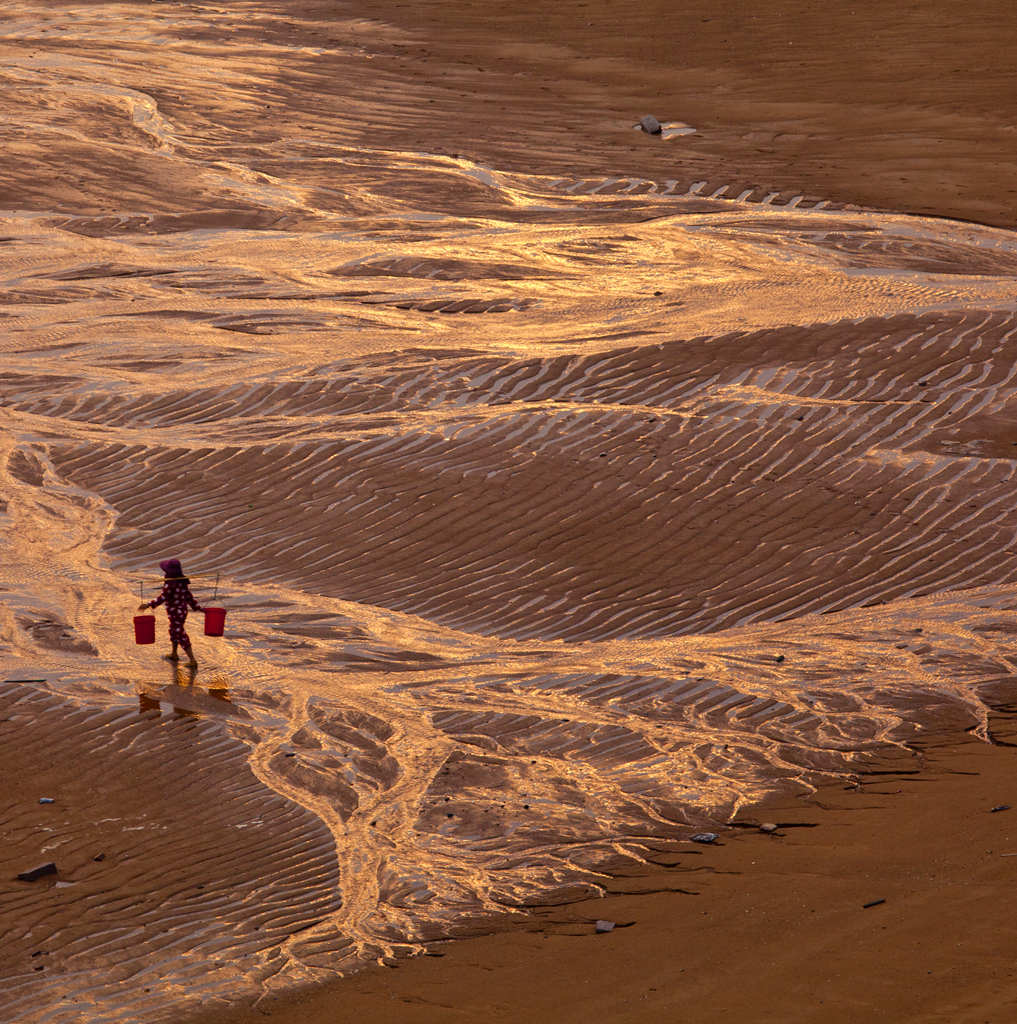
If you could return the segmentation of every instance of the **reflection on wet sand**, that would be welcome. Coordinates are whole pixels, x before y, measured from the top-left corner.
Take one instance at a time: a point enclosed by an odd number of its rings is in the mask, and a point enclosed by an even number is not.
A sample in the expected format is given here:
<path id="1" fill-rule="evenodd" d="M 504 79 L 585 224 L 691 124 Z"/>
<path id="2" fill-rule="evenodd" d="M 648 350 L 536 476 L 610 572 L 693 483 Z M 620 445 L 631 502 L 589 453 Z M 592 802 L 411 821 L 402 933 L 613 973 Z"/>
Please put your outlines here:
<path id="1" fill-rule="evenodd" d="M 19 3 L 0 37 L 8 85 L 2 107 L 21 135 L 3 187 L 20 199 L 0 217 L 4 319 L 0 381 L 0 530 L 5 550 L 0 642 L 6 677 L 49 682 L 4 686 L 12 774 L 29 774 L 40 747 L 72 800 L 60 827 L 60 878 L 78 887 L 52 918 L 22 889 L 10 910 L 19 941 L 5 944 L 5 1010 L 55 1021 L 178 1018 L 183 1005 L 317 979 L 419 949 L 423 941 L 484 927 L 523 908 L 595 892 L 612 866 L 651 859 L 767 797 L 852 773 L 935 723 L 988 731 L 986 708 L 1013 683 L 1015 482 L 1017 241 L 1010 231 L 854 208 L 792 186 L 745 183 L 724 165 L 625 178 L 606 167 L 581 179 L 483 166 L 457 155 L 392 150 L 363 138 L 366 99 L 314 100 L 322 80 L 370 80 L 372 100 L 396 111 L 405 82 L 370 49 L 407 40 L 398 30 L 351 20 L 326 47 L 297 46 L 272 13 L 164 6 L 78 9 Z M 202 639 L 198 676 L 132 644 L 133 581 L 172 547 L 197 568 L 220 568 L 232 598 L 226 639 Z M 18 808 L 18 857 L 28 856 L 41 824 Z M 23 961 L 42 934 L 54 968 L 26 972 Z"/>
<path id="2" fill-rule="evenodd" d="M 171 705 L 175 713 L 196 715 L 249 717 L 240 707 L 231 700 L 229 681 L 223 676 L 205 678 L 203 687 L 196 684 L 199 669 L 195 666 L 170 664 L 169 668 L 169 683 L 163 686 L 149 686 L 138 691 L 139 713 L 160 712 L 163 702 Z"/>

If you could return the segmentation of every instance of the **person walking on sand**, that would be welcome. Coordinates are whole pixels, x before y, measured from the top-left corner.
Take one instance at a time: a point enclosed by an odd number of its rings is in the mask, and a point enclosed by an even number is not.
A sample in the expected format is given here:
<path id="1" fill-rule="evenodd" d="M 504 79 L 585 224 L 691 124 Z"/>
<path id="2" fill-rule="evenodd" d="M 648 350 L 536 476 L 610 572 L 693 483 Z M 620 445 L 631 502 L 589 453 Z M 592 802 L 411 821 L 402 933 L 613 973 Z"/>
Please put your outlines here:
<path id="1" fill-rule="evenodd" d="M 175 662 L 179 660 L 178 645 L 188 655 L 190 667 L 195 668 L 199 665 L 194 656 L 189 636 L 184 629 L 189 607 L 197 611 L 203 610 L 192 595 L 189 586 L 190 581 L 183 573 L 180 560 L 173 558 L 159 562 L 159 566 L 165 577 L 161 593 L 155 600 L 139 605 L 139 610 L 154 609 L 165 602 L 169 623 L 169 635 L 172 647 L 171 653 L 165 656 L 167 660 Z"/>

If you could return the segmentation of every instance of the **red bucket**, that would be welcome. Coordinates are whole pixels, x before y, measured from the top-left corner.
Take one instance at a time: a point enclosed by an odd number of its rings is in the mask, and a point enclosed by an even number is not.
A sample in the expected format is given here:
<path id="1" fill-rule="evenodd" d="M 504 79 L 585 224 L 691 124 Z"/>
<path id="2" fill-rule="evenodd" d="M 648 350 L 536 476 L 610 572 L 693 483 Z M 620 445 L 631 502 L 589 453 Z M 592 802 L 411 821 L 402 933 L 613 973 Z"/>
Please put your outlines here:
<path id="1" fill-rule="evenodd" d="M 223 635 L 226 615 L 226 609 L 217 607 L 204 607 L 204 635 L 218 637 Z"/>
<path id="2" fill-rule="evenodd" d="M 155 643 L 155 615 L 138 615 L 134 617 L 134 627 L 136 644 L 142 645 Z"/>

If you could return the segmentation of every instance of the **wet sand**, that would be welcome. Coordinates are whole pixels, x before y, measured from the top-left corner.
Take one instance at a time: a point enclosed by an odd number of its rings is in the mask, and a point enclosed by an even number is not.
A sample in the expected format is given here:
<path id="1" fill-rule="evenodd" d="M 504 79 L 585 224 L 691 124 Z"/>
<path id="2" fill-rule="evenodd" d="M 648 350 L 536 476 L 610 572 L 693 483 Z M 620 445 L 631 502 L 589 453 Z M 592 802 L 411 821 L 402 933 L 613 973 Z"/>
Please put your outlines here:
<path id="1" fill-rule="evenodd" d="M 1017 625 L 1014 148 L 1008 70 L 1014 19 L 1003 6 L 814 12 L 808 4 L 727 16 L 691 5 L 600 4 L 492 12 L 453 0 L 428 6 L 357 4 L 13 6 L 1 33 L 7 161 L 0 173 L 3 333 L 0 337 L 0 655 L 4 684 L 10 710 L 9 873 L 52 856 L 59 878 L 6 883 L 2 1006 L 26 1021 L 166 1020 L 267 995 L 274 1013 L 573 1019 L 607 1002 L 614 1020 L 657 1020 L 681 985 L 696 1013 L 728 1004 L 731 1018 L 831 1019 L 804 991 L 826 986 L 844 1020 L 882 999 L 897 1020 L 1008 1014 L 1006 871 L 1007 821 L 1009 748 L 988 745 L 989 708 L 1012 703 Z M 229 611 L 225 641 L 196 636 L 201 672 L 179 679 L 153 649 L 131 645 L 130 615 L 159 584 L 152 567 L 170 554 Z M 725 828 L 765 808 L 780 820 L 816 822 L 777 838 Z M 949 911 L 948 939 L 881 971 L 891 952 L 935 931 Z M 644 112 L 697 129 L 665 140 L 632 130 Z M 856 779 L 895 755 L 923 774 Z M 597 898 L 604 889 L 677 887 L 700 893 Z M 588 934 L 595 916 L 637 922 L 603 937 Z M 284 995 L 367 967 L 319 996 Z M 926 970 L 927 1005 L 899 985 Z M 127 789 L 87 787 L 89 780 L 129 772 Z M 662 943 L 681 952 L 656 986 Z M 39 805 L 31 781 L 55 787 L 56 805 Z M 718 829 L 723 845 L 697 848 L 691 835 Z"/>
<path id="2" fill-rule="evenodd" d="M 500 167 L 574 175 L 669 178 L 691 169 L 704 177 L 724 165 L 737 183 L 769 190 L 788 188 L 862 206 L 1013 227 L 1017 208 L 1017 162 L 1014 143 L 1017 103 L 1007 82 L 1017 29 L 1011 9 L 995 0 L 962 6 L 938 2 L 891 9 L 875 0 L 833 6 L 790 0 L 758 9 L 750 5 L 630 0 L 608 3 L 573 0 L 544 5 L 505 5 L 494 10 L 467 0 L 447 0 L 424 7 L 401 0 L 368 0 L 357 8 L 371 17 L 412 29 L 422 36 L 391 54 L 439 92 L 407 98 L 396 122 L 381 121 L 376 128 L 392 134 L 399 148 L 454 152 Z M 626 130 L 646 114 L 694 126 L 698 132 L 665 143 Z"/>
<path id="3" fill-rule="evenodd" d="M 520 1020 L 575 1022 L 597 1019 L 636 1023 L 709 1017 L 733 1021 L 818 1021 L 1004 1022 L 1017 1011 L 1017 976 L 1011 954 L 1017 931 L 1011 894 L 1017 864 L 1017 809 L 994 811 L 1014 794 L 1014 747 L 990 745 L 949 735 L 927 738 L 915 762 L 885 763 L 848 784 L 822 790 L 813 797 L 761 807 L 745 821 L 781 823 L 775 835 L 744 827 L 725 833 L 721 844 L 691 849 L 663 865 L 612 879 L 603 899 L 537 911 L 514 931 L 430 946 L 428 956 L 325 984 L 321 989 L 196 1017 L 193 1024 L 234 1024 L 257 1020 L 312 1023 L 364 1021 L 430 1024 L 441 1021 Z M 1017 735 L 1011 716 L 994 720 L 996 738 L 1011 744 Z M 596 920 L 614 921 L 615 931 L 597 934 Z"/>
<path id="4" fill-rule="evenodd" d="M 6 684 L 0 694 L 0 767 L 4 784 L 0 903 L 5 921 L 0 967 L 4 978 L 5 1019 L 36 1020 L 40 1003 L 62 1019 L 150 1019 L 183 992 L 200 993 L 238 984 L 236 960 L 263 986 L 281 969 L 294 936 L 337 908 L 338 869 L 331 833 L 316 816 L 262 785 L 247 763 L 248 748 L 221 727 L 228 716 L 250 719 L 221 692 L 202 698 L 185 687 L 168 687 L 162 716 L 159 700 L 144 696 L 128 704 L 74 705 L 33 684 Z M 48 863 L 56 868 L 33 881 L 16 877 Z"/>

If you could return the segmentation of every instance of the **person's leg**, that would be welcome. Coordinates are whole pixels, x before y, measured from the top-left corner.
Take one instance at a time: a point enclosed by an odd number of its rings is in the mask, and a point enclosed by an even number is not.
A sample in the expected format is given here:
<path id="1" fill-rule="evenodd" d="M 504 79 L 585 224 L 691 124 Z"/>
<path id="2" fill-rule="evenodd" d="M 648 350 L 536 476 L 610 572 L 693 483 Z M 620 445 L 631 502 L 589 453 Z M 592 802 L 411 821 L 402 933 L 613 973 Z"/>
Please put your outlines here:
<path id="1" fill-rule="evenodd" d="M 187 648 L 188 644 L 183 642 L 187 639 L 183 627 L 183 619 L 171 613 L 170 612 L 168 625 L 169 627 L 169 636 L 172 647 L 171 653 L 166 656 L 167 660 L 174 661 L 179 661 L 178 646 L 184 646 Z"/>
<path id="2" fill-rule="evenodd" d="M 195 668 L 199 665 L 194 655 L 188 633 L 181 631 L 180 643 L 184 650 L 188 656 L 188 663 L 190 667 Z"/>

